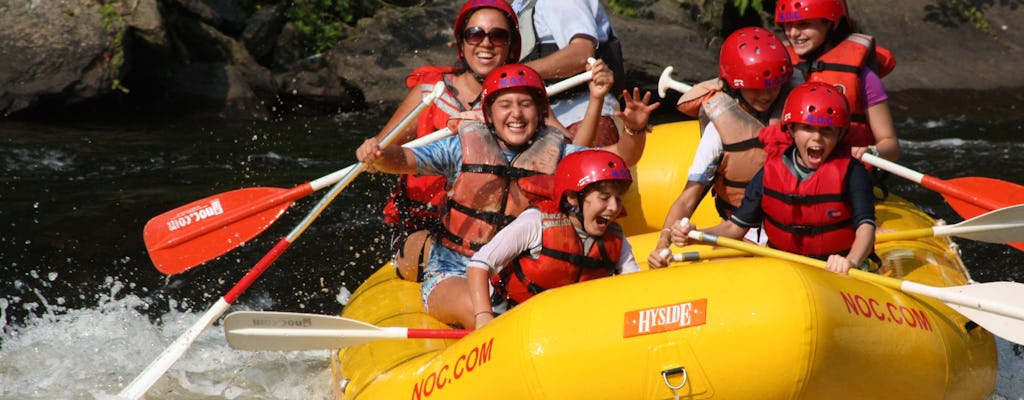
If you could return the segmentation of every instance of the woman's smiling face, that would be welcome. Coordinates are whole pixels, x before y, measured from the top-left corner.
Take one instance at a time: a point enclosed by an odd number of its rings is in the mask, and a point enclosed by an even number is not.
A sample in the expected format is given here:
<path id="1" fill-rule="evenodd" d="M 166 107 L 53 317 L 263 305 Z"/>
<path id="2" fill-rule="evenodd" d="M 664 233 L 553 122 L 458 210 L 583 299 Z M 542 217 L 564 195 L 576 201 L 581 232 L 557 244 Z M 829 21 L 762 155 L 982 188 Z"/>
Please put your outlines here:
<path id="1" fill-rule="evenodd" d="M 480 43 L 470 44 L 464 37 L 461 41 L 462 50 L 467 64 L 472 71 L 481 76 L 485 76 L 499 66 L 505 64 L 508 58 L 510 49 L 509 43 L 505 43 L 499 46 L 494 44 L 489 37 L 485 37 Z M 478 27 L 485 32 L 490 32 L 494 29 L 498 28 L 511 31 L 509 24 L 503 13 L 496 9 L 490 8 L 483 8 L 473 13 L 466 24 L 467 29 Z M 511 40 L 518 40 L 517 37 Z"/>

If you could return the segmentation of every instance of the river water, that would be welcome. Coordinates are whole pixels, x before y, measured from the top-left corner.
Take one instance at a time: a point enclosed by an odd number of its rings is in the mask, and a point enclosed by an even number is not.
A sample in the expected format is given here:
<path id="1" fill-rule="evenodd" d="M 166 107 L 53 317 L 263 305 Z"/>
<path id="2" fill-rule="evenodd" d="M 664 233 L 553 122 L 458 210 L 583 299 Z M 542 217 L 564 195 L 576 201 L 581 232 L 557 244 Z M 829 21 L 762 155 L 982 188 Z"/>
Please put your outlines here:
<path id="1" fill-rule="evenodd" d="M 214 120 L 147 120 L 40 122 L 0 120 L 0 266 L 0 399 L 103 399 L 117 393 L 234 284 L 317 203 L 320 193 L 299 200 L 276 223 L 250 243 L 217 259 L 177 275 L 165 276 L 154 269 L 142 240 L 143 227 L 150 218 L 188 202 L 233 189 L 262 186 L 290 188 L 354 163 L 353 149 L 382 125 L 387 116 L 373 110 L 326 117 L 298 117 L 267 121 L 236 123 Z M 385 234 L 379 208 L 392 179 L 364 174 L 342 193 L 325 212 L 234 305 L 233 310 L 250 309 L 335 314 L 341 310 L 339 293 L 354 288 L 383 261 Z M 156 399 L 312 399 L 329 397 L 328 351 L 277 353 L 243 352 L 228 348 L 219 325 L 207 330 L 149 393 Z M 903 165 L 942 178 L 985 176 L 1024 184 L 1024 117 L 1013 113 L 979 119 L 960 114 L 921 118 L 895 114 L 904 152 Z M 1024 253 L 1007 246 L 960 241 L 966 261 L 976 281 L 1024 280 Z M 1024 360 L 1021 349 L 999 339 L 1000 375 L 994 399 L 1024 399 Z M 918 203 L 927 212 L 952 224 L 961 220 L 938 195 L 895 177 L 889 180 L 889 189 Z M 676 119 L 666 112 L 660 119 Z"/>

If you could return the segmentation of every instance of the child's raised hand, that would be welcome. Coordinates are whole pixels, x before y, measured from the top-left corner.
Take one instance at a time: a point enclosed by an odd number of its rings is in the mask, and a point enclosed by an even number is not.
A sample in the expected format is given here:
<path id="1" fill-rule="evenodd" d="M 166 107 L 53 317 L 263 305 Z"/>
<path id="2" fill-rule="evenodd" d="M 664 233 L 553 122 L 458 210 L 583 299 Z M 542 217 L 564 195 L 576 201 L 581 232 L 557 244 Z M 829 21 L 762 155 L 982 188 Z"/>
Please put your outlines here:
<path id="1" fill-rule="evenodd" d="M 623 90 L 623 96 L 625 103 L 625 109 L 622 111 L 617 111 L 616 115 L 624 121 L 625 127 L 634 132 L 646 129 L 649 119 L 651 113 L 661 105 L 657 103 L 650 104 L 652 94 L 649 90 L 641 97 L 640 88 L 634 87 L 632 94 L 627 90 Z M 643 128 L 637 129 L 632 129 L 639 126 Z"/>
<path id="2" fill-rule="evenodd" d="M 597 60 L 592 64 L 587 64 L 586 69 L 592 73 L 592 76 L 589 85 L 590 94 L 592 99 L 602 98 L 609 93 L 614 83 L 614 75 L 611 70 L 604 62 L 603 60 Z"/>

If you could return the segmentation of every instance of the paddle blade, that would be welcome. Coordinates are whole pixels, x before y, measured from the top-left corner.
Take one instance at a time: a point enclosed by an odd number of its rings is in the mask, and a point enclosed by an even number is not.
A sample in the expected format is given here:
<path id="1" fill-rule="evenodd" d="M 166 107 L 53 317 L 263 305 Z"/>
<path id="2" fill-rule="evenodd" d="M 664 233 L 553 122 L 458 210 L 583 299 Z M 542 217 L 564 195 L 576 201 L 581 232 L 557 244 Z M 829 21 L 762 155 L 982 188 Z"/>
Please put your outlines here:
<path id="1" fill-rule="evenodd" d="M 292 191 L 277 188 L 262 187 L 235 190 L 202 199 L 171 210 L 151 219 L 145 226 L 143 235 L 147 250 L 156 268 L 167 275 L 179 273 L 217 257 L 247 242 L 270 226 L 294 200 L 283 196 Z"/>
<path id="2" fill-rule="evenodd" d="M 1000 281 L 944 288 L 960 295 L 982 300 L 986 303 L 990 303 L 994 305 L 991 310 L 973 308 L 957 304 L 945 303 L 952 308 L 995 335 L 1018 344 L 1024 344 L 1024 284 L 1013 282 Z"/>
<path id="3" fill-rule="evenodd" d="M 966 177 L 947 180 L 945 184 L 949 186 L 955 186 L 959 191 L 971 193 L 974 197 L 970 202 L 947 192 L 942 192 L 944 198 L 959 215 L 966 219 L 972 218 L 996 209 L 1019 204 L 1024 204 L 1024 186 L 1003 180 L 981 177 Z M 1019 250 L 1024 251 L 1024 242 L 1012 242 L 1007 244 Z M 990 209 L 984 206 L 993 206 Z"/>
<path id="4" fill-rule="evenodd" d="M 956 178 L 944 181 L 947 186 L 955 186 L 962 192 L 970 193 L 972 197 L 968 200 L 962 199 L 952 193 L 943 192 L 944 198 L 957 213 L 966 219 L 1003 207 L 1020 204 L 1024 204 L 1024 186 L 1003 180 L 981 177 L 965 177 L 963 178 Z"/>

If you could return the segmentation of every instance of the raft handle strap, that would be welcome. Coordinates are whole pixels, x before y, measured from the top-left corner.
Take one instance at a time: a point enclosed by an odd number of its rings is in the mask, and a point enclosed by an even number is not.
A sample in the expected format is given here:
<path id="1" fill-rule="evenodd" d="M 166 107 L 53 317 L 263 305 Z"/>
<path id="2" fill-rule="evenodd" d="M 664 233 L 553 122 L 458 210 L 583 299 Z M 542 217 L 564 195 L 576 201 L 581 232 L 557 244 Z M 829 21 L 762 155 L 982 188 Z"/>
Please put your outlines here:
<path id="1" fill-rule="evenodd" d="M 680 395 L 676 392 L 687 384 L 688 380 L 688 376 L 685 367 L 677 367 L 664 370 L 661 373 L 664 382 L 669 389 L 675 394 L 675 398 L 678 399 Z M 672 384 L 669 380 L 669 375 L 676 375 L 678 374 L 682 374 L 682 378 L 681 382 L 677 385 Z"/>

